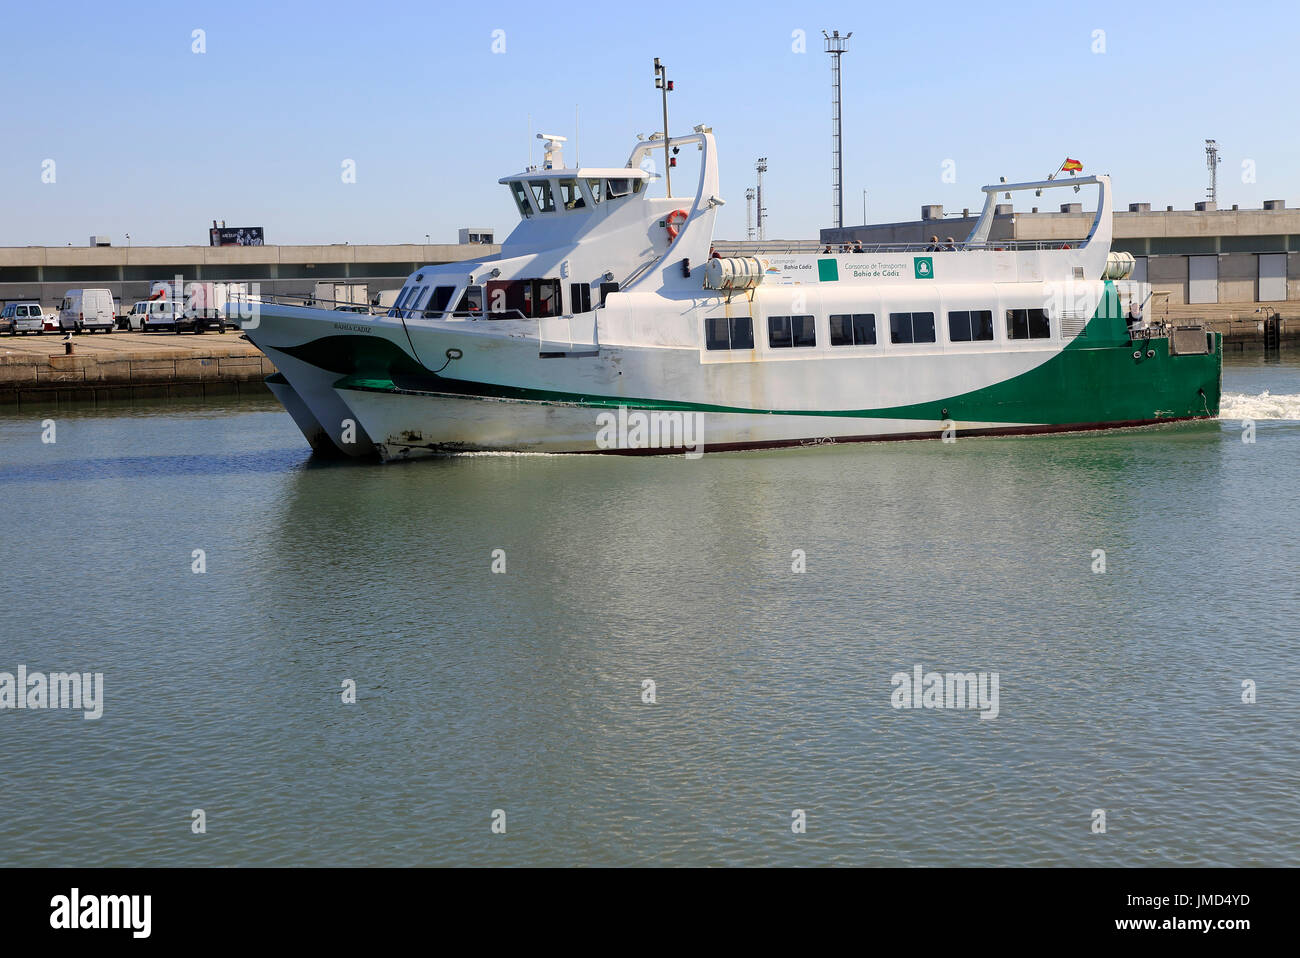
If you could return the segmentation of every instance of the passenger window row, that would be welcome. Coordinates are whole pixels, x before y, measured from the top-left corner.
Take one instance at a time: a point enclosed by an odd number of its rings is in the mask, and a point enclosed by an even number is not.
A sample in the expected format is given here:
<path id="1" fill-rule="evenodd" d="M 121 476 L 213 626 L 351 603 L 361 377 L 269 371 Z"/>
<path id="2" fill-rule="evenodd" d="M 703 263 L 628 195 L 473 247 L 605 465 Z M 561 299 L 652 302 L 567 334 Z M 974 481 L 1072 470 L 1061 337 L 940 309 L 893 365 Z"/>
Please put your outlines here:
<path id="1" fill-rule="evenodd" d="M 816 347 L 815 317 L 810 315 L 768 316 L 768 346 L 773 349 Z M 712 317 L 706 320 L 706 350 L 753 349 L 753 324 L 750 316 L 738 317 Z M 877 344 L 876 317 L 870 313 L 829 315 L 830 346 L 860 346 Z M 924 344 L 937 342 L 934 312 L 915 312 L 893 312 L 889 314 L 889 333 L 891 344 Z M 994 340 L 993 310 L 955 310 L 948 313 L 949 343 L 990 342 Z M 1050 338 L 1050 321 L 1044 309 L 1008 309 L 1006 315 L 1008 340 Z"/>

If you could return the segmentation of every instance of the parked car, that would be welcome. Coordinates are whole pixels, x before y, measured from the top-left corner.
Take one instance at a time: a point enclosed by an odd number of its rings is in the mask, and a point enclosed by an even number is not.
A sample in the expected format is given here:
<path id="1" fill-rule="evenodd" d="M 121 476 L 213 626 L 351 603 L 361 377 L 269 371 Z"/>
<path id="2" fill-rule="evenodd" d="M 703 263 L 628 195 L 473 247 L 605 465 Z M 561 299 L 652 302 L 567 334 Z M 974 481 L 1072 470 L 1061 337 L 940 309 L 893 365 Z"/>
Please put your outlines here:
<path id="1" fill-rule="evenodd" d="M 223 334 L 228 329 L 235 329 L 239 323 L 227 320 L 225 308 L 229 300 L 247 296 L 247 284 L 237 283 L 194 281 L 183 283 L 172 281 L 153 282 L 149 300 L 168 300 L 182 303 L 183 307 L 175 324 L 175 332 L 190 331 L 201 333 L 211 328 Z"/>
<path id="2" fill-rule="evenodd" d="M 370 307 L 366 305 L 341 305 L 333 307 L 333 311 L 340 311 L 358 313 L 369 313 Z"/>
<path id="3" fill-rule="evenodd" d="M 39 335 L 45 330 L 49 315 L 44 313 L 40 304 L 33 302 L 8 303 L 0 313 L 0 329 L 11 334 L 34 332 Z"/>
<path id="4" fill-rule="evenodd" d="M 60 305 L 59 324 L 61 330 L 80 332 L 101 329 L 108 333 L 112 332 L 116 324 L 114 302 L 111 292 L 106 289 L 75 289 L 67 291 Z"/>
<path id="5" fill-rule="evenodd" d="M 141 316 L 141 332 L 172 331 L 179 332 L 185 319 L 183 304 L 170 299 L 159 299 L 135 304 L 145 307 Z"/>
<path id="6" fill-rule="evenodd" d="M 131 310 L 118 316 L 118 328 L 125 331 L 143 331 L 144 321 L 149 311 L 149 301 L 138 301 L 132 305 Z"/>

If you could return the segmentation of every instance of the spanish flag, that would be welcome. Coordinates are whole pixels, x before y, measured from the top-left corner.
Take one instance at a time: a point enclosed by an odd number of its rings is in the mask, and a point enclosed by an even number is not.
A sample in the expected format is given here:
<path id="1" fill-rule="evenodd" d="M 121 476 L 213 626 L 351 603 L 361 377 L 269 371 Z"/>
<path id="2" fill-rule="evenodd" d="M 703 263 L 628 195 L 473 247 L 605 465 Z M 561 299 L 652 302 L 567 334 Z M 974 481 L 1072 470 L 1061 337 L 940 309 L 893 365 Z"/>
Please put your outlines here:
<path id="1" fill-rule="evenodd" d="M 1082 164 L 1078 161 L 1067 157 L 1061 168 L 1062 171 L 1075 172 L 1081 172 L 1083 168 Z"/>

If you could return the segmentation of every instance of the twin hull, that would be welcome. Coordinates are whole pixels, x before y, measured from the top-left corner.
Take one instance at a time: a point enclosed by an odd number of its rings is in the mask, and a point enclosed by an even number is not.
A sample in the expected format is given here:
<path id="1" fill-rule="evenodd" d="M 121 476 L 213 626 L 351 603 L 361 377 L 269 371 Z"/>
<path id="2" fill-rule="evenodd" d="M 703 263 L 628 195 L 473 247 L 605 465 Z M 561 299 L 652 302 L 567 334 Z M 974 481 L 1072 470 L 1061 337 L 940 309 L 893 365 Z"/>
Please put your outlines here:
<path id="1" fill-rule="evenodd" d="M 405 321 L 396 317 L 342 324 L 322 310 L 267 306 L 250 337 L 281 370 L 268 383 L 316 450 L 394 459 L 455 452 L 514 451 L 549 453 L 677 453 L 834 442 L 1099 429 L 1218 416 L 1222 340 L 1209 333 L 1205 353 L 1174 355 L 1166 338 L 1129 339 L 1112 290 L 1080 336 L 1001 349 L 980 343 L 975 348 L 877 352 L 787 349 L 777 358 L 746 351 L 719 355 L 693 346 L 605 345 L 540 353 L 535 321 Z"/>

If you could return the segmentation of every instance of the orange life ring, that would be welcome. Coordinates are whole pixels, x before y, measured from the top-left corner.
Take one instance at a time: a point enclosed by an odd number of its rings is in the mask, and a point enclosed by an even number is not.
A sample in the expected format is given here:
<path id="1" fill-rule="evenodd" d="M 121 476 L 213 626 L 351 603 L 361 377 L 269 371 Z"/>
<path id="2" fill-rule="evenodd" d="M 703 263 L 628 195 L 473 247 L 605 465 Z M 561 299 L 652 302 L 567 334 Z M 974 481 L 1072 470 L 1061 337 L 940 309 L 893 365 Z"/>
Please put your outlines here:
<path id="1" fill-rule="evenodd" d="M 679 209 L 669 213 L 665 220 L 665 223 L 670 243 L 676 239 L 680 231 L 679 227 L 685 223 L 688 218 L 687 210 Z M 679 220 L 678 225 L 674 225 L 674 220 Z"/>

